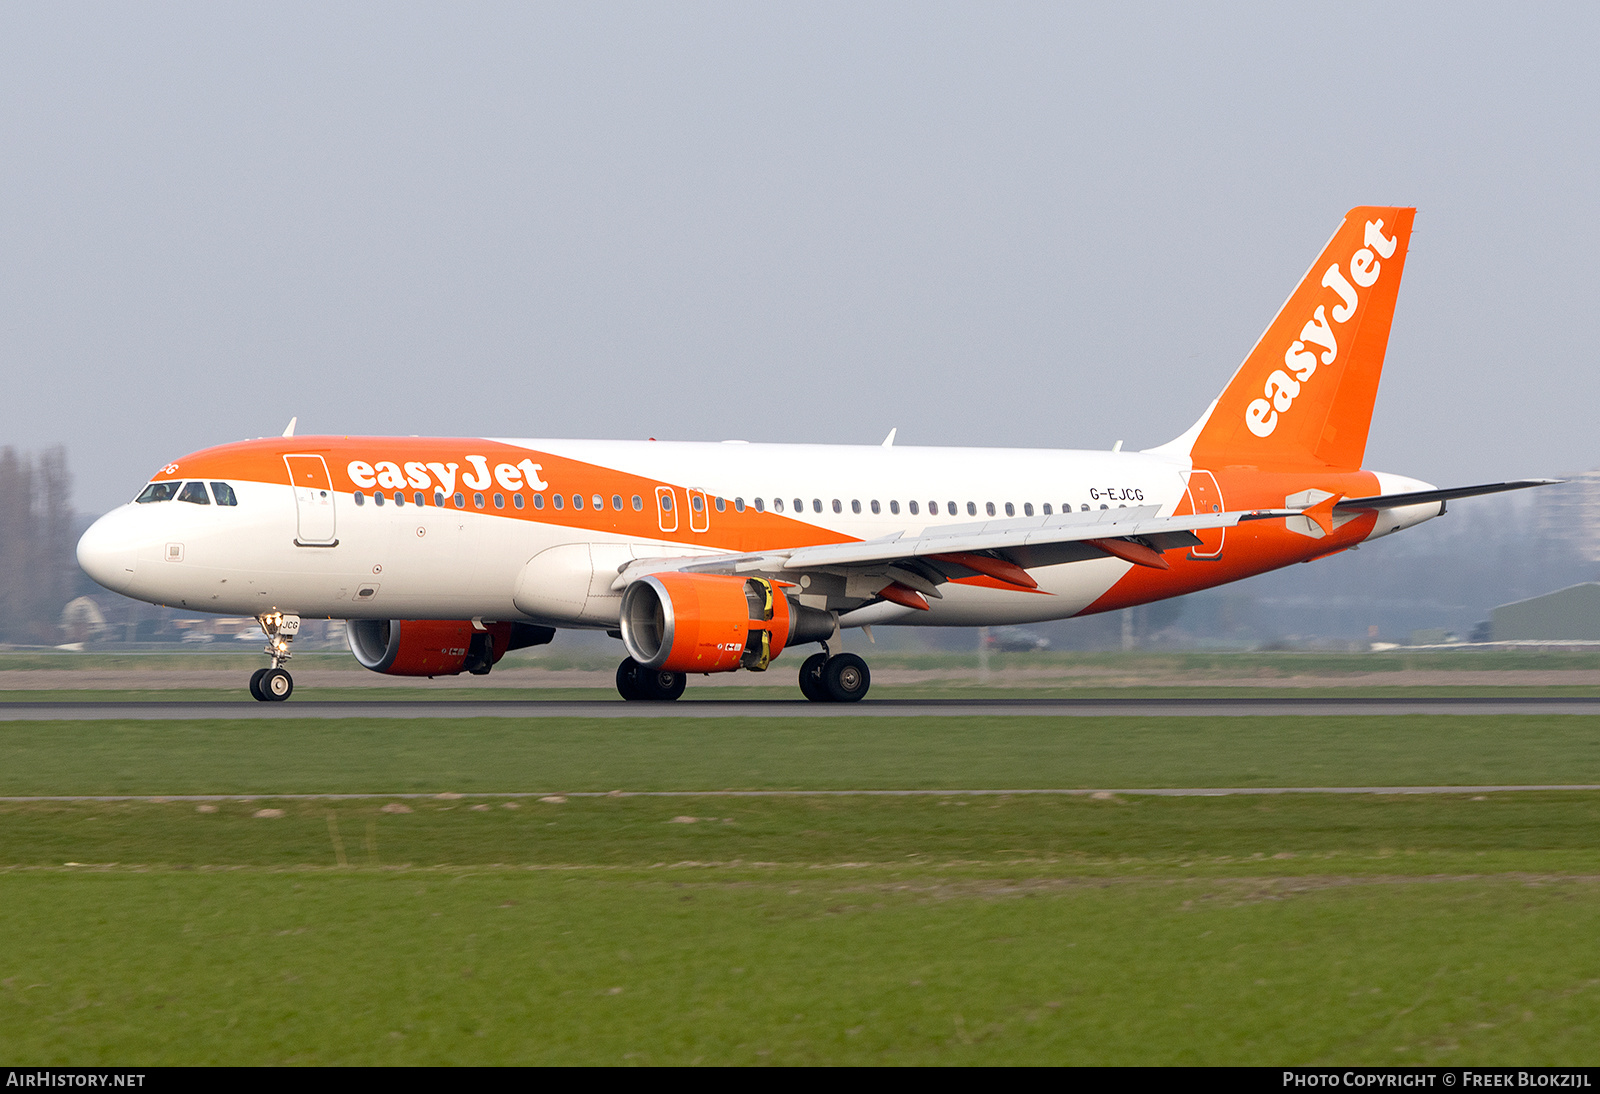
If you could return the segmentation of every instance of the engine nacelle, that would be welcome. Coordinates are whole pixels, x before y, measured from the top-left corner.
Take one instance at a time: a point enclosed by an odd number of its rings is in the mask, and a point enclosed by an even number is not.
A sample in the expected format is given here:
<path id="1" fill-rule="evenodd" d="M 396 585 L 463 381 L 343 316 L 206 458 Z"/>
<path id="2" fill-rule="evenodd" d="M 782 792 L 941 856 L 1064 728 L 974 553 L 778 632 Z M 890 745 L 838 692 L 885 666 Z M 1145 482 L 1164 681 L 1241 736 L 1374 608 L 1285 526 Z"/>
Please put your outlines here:
<path id="1" fill-rule="evenodd" d="M 548 643 L 554 635 L 554 629 L 523 623 L 504 622 L 483 624 L 481 630 L 470 621 L 357 619 L 347 621 L 347 642 L 361 666 L 388 675 L 429 677 L 462 673 L 485 674 L 510 650 Z"/>
<path id="2" fill-rule="evenodd" d="M 791 602 L 771 580 L 723 575 L 670 572 L 644 576 L 628 586 L 622 597 L 620 616 L 622 638 L 630 656 L 645 668 L 667 671 L 703 673 L 725 672 L 743 668 L 760 671 L 788 645 L 824 640 L 833 634 L 836 626 L 830 613 Z"/>

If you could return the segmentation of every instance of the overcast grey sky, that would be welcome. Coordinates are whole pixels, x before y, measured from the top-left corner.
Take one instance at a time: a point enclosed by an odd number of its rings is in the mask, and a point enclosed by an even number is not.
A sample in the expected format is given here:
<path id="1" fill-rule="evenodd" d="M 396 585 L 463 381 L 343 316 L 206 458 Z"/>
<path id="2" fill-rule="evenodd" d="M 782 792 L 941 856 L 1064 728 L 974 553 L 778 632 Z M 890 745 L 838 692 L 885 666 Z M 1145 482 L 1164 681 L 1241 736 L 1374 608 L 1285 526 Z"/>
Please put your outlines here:
<path id="1" fill-rule="evenodd" d="M 277 432 L 295 414 L 302 432 L 760 439 L 875 443 L 894 425 L 903 444 L 1148 447 L 1182 432 L 1215 396 L 1350 206 L 1413 203 L 1419 210 L 1367 464 L 1451 484 L 1568 471 L 1600 464 L 1593 340 L 1600 231 L 1595 6 L 1484 5 L 574 4 L 276 4 L 4 5 L 0 28 L 0 444 L 68 444 L 81 508 L 98 512 L 127 499 L 160 464 L 198 447 Z"/>

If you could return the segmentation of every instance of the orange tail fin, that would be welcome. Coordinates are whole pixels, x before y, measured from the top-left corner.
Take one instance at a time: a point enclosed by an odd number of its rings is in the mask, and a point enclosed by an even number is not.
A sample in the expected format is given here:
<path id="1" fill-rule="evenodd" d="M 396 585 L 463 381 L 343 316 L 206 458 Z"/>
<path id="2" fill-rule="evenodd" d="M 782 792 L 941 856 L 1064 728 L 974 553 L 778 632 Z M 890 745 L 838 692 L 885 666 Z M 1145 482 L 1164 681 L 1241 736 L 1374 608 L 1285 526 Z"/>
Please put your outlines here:
<path id="1" fill-rule="evenodd" d="M 1246 464 L 1262 467 L 1324 466 L 1360 469 L 1415 212 L 1414 208 L 1364 207 L 1351 210 L 1326 248 L 1233 377 L 1195 436 L 1190 454 L 1196 466 L 1211 467 Z"/>

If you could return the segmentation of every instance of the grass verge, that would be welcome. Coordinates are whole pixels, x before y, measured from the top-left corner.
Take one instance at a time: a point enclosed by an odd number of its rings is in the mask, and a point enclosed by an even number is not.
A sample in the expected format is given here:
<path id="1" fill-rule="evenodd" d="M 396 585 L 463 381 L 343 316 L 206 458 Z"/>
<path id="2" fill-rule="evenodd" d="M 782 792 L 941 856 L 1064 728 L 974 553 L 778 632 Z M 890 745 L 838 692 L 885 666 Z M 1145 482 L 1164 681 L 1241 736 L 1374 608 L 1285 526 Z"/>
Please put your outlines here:
<path id="1" fill-rule="evenodd" d="M 188 803 L 10 804 L 0 808 L 0 931 L 0 1025 L 10 1058 L 31 1063 L 423 1063 L 1576 1063 L 1590 1059 L 1600 999 L 1600 854 L 1593 848 L 1594 796 L 1543 793 L 1433 798 L 1155 799 L 588 799 L 475 809 L 470 799 L 408 803 L 409 813 L 382 813 L 382 801 L 222 803 L 213 814 Z"/>
<path id="2" fill-rule="evenodd" d="M 55 722 L 0 722 L 0 795 L 103 794 L 463 792 L 755 789 L 1480 785 L 1600 783 L 1600 718 L 1587 716 L 1405 716 L 1384 717 L 1096 718 L 1049 717 L 593 719 L 344 719 Z"/>

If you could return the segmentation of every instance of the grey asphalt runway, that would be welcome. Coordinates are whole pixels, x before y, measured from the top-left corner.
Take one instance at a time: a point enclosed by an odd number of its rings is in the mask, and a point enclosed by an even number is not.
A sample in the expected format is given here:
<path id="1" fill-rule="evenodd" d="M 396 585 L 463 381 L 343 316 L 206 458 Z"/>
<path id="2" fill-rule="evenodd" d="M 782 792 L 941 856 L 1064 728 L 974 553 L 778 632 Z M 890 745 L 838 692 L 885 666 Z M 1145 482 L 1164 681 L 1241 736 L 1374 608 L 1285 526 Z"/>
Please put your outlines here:
<path id="1" fill-rule="evenodd" d="M 1600 697 L 1451 697 L 1404 699 L 1359 696 L 1334 698 L 1137 698 L 1119 699 L 867 700 L 854 704 L 809 703 L 803 700 L 753 701 L 684 700 L 674 703 L 628 703 L 618 700 L 294 701 L 279 704 L 245 701 L 125 702 L 9 702 L 0 704 L 0 721 L 241 719 L 248 720 L 372 718 L 509 718 L 533 720 L 555 718 L 807 718 L 830 717 L 1168 717 L 1466 715 L 1600 715 Z"/>

